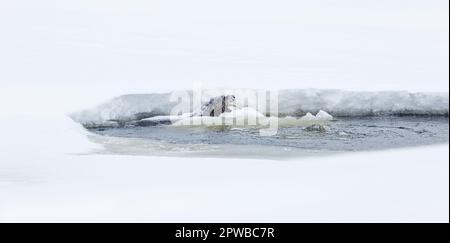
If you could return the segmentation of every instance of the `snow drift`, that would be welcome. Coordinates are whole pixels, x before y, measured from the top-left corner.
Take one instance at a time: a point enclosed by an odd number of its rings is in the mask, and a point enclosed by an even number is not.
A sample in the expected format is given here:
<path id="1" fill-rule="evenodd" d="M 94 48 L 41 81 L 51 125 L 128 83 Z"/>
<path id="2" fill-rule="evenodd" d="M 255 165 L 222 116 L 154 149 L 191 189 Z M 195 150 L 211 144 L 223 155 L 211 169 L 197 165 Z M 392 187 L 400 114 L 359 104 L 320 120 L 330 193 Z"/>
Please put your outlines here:
<path id="1" fill-rule="evenodd" d="M 413 93 L 402 91 L 362 92 L 334 90 L 322 90 L 308 89 L 306 90 L 284 90 L 278 91 L 278 106 L 279 116 L 294 116 L 299 117 L 311 113 L 315 114 L 322 110 L 328 112 L 334 117 L 351 116 L 401 115 L 415 115 L 448 116 L 449 98 L 448 93 Z M 94 125 L 110 125 L 133 120 L 139 120 L 152 117 L 170 115 L 171 111 L 178 103 L 170 100 L 171 93 L 162 93 L 160 94 L 133 94 L 120 96 L 93 108 L 71 114 L 70 117 L 76 121 L 86 126 Z M 239 98 L 249 92 L 257 92 L 254 90 L 240 90 L 231 92 L 236 95 L 237 105 L 241 107 L 252 107 L 256 109 L 256 105 L 241 102 Z M 203 91 L 202 99 L 207 100 L 221 92 L 216 90 Z M 192 96 L 192 91 L 188 92 Z"/>

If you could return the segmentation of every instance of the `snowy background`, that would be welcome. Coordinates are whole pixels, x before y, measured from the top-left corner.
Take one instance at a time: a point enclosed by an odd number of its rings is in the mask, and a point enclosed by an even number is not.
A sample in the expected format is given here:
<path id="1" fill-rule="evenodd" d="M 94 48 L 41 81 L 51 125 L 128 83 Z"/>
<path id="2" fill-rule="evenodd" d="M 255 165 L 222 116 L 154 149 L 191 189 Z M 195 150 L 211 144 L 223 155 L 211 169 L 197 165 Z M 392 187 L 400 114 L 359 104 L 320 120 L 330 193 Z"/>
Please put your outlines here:
<path id="1" fill-rule="evenodd" d="M 143 157 L 84 155 L 97 146 L 88 142 L 85 131 L 67 117 L 69 113 L 94 106 L 114 96 L 131 93 L 150 93 L 192 88 L 193 82 L 202 82 L 205 87 L 282 89 L 309 88 L 377 91 L 394 90 L 448 92 L 449 69 L 449 3 L 445 0 L 418 0 L 370 1 L 350 0 L 292 1 L 238 0 L 224 1 L 142 1 L 138 0 L 122 1 L 83 0 L 70 2 L 18 0 L 0 2 L 0 123 L 2 130 L 0 157 L 0 221 L 303 221 L 448 221 L 449 190 L 448 145 L 404 150 L 397 150 L 285 161 Z"/>

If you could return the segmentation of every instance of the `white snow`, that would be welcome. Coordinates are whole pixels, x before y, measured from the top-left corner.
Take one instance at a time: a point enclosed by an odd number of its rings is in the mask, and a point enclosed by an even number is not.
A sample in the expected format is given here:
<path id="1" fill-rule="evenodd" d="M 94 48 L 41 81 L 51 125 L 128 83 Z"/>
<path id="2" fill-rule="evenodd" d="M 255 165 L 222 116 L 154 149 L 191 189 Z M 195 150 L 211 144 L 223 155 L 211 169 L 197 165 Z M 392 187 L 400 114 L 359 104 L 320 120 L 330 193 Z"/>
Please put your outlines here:
<path id="1" fill-rule="evenodd" d="M 207 0 L 157 0 L 147 1 L 135 0 L 125 1 L 84 0 L 68 2 L 22 0 L 18 1 L 0 1 L 0 27 L 2 34 L 0 41 L 0 65 L 2 69 L 0 80 L 27 86 L 54 85 L 68 86 L 70 91 L 82 85 L 98 91 L 106 88 L 114 91 L 113 95 L 189 89 L 194 81 L 201 82 L 210 88 L 260 87 L 269 89 L 288 88 L 310 88 L 356 90 L 448 91 L 449 67 L 449 3 L 445 0 L 405 0 L 387 1 L 332 0 L 314 1 L 282 0 L 278 1 L 232 0 L 218 2 Z"/>
<path id="2" fill-rule="evenodd" d="M 364 92 L 333 90 L 327 90 L 309 89 L 307 90 L 288 90 L 280 91 L 279 100 L 279 112 L 286 114 L 311 112 L 321 110 L 327 111 L 334 116 L 353 116 L 376 115 L 406 114 L 419 115 L 448 115 L 449 99 L 448 92 L 434 93 L 414 93 L 403 91 Z"/>
<path id="3" fill-rule="evenodd" d="M 189 116 L 191 114 L 187 113 L 179 116 L 156 116 L 142 119 L 139 121 L 151 121 L 158 122 L 167 121 L 176 122 L 180 120 Z"/>
<path id="4" fill-rule="evenodd" d="M 262 113 L 250 107 L 243 107 L 245 108 L 237 109 L 233 110 L 229 112 L 226 112 L 220 115 L 221 117 L 244 118 L 259 118 L 266 117 Z"/>
<path id="5" fill-rule="evenodd" d="M 137 95 L 124 95 L 113 99 L 108 102 L 102 104 L 93 109 L 71 114 L 71 117 L 75 120 L 83 124 L 103 124 L 111 120 L 124 120 L 135 119 L 136 114 L 145 113 L 150 113 L 154 115 L 169 115 L 171 110 L 177 104 L 174 102 L 170 102 L 170 94 L 155 94 L 145 95 L 139 94 Z"/>
<path id="6" fill-rule="evenodd" d="M 448 222 L 449 186 L 449 144 L 439 146 L 366 153 L 357 153 L 332 156 L 307 157 L 285 161 L 245 159 L 235 159 L 101 155 L 85 154 L 97 146 L 88 142 L 85 131 L 69 119 L 62 116 L 31 117 L 27 116 L 6 116 L 2 114 L 0 122 L 5 129 L 0 144 L 0 222 L 67 222 L 71 221 L 108 222 L 320 222 Z"/>
<path id="7" fill-rule="evenodd" d="M 330 117 L 319 111 L 323 110 L 334 116 L 395 115 L 448 115 L 449 99 L 448 93 L 443 92 L 439 93 L 413 93 L 402 91 L 368 92 L 345 91 L 339 90 L 327 90 L 307 89 L 305 90 L 283 90 L 279 91 L 278 104 L 279 115 L 304 115 L 310 112 L 318 114 L 321 119 L 329 119 Z M 125 120 L 134 119 L 138 114 L 169 115 L 174 107 L 178 103 L 170 101 L 170 93 L 164 94 L 150 94 L 126 95 L 115 98 L 94 108 L 74 113 L 71 116 L 74 120 L 83 124 L 103 124 L 111 120 Z M 238 107 L 246 108 L 246 106 L 257 110 L 257 103 L 242 103 L 246 100 L 242 98 L 252 92 L 256 98 L 258 90 L 244 89 L 246 90 L 236 90 L 236 100 Z M 203 99 L 207 100 L 212 96 L 222 91 L 206 90 Z M 243 109 L 242 112 L 246 112 L 251 111 Z M 267 111 L 258 111 L 264 113 Z"/>
<path id="8" fill-rule="evenodd" d="M 324 111 L 320 110 L 316 115 L 316 118 L 320 120 L 331 120 L 334 118 L 331 115 Z"/>
<path id="9" fill-rule="evenodd" d="M 326 112 L 321 110 L 315 115 L 314 115 L 309 112 L 305 115 L 299 118 L 299 120 L 304 121 L 328 121 L 333 119 L 333 117 Z"/>

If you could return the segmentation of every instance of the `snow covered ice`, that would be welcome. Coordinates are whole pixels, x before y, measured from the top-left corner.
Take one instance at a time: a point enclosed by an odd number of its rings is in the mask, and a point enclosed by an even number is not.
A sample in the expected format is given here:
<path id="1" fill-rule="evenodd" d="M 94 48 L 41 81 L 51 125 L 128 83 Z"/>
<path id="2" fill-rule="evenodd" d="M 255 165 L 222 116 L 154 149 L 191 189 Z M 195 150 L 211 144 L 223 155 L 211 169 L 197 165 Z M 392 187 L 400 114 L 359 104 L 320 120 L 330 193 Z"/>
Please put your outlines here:
<path id="1" fill-rule="evenodd" d="M 433 115 L 448 116 L 449 98 L 448 93 L 413 93 L 402 91 L 370 92 L 343 91 L 337 90 L 324 90 L 308 89 L 306 90 L 283 90 L 279 91 L 279 98 L 278 107 L 280 116 L 300 116 L 305 115 L 309 112 L 315 114 L 321 110 L 325 111 L 334 116 L 357 116 L 380 115 Z M 169 115 L 176 103 L 170 101 L 170 93 L 124 95 L 113 99 L 96 107 L 79 112 L 74 113 L 70 116 L 76 121 L 85 125 L 101 125 L 115 121 L 123 121 L 132 120 L 159 115 Z M 205 101 L 212 97 L 205 91 Z M 216 92 L 210 91 L 213 95 Z M 256 92 L 251 89 L 250 92 Z"/>
<path id="2" fill-rule="evenodd" d="M 104 1 L 96 0 L 84 1 L 0 1 L 0 126 L 2 130 L 0 142 L 0 222 L 449 222 L 448 67 L 449 53 L 448 0 L 342 1 L 248 1 L 238 0 L 218 1 L 200 0 Z M 222 94 L 224 89 L 247 88 L 240 93 L 227 93 L 243 97 L 257 89 L 279 90 L 278 103 L 279 132 L 274 136 L 260 137 L 257 126 L 174 126 L 177 121 L 189 117 L 190 109 L 184 116 L 169 114 L 177 103 L 169 99 L 172 90 L 191 90 L 194 82 L 202 83 L 205 91 L 202 102 Z M 235 114 L 223 114 L 235 118 L 250 116 L 268 120 L 276 118 L 251 104 L 239 103 Z"/>

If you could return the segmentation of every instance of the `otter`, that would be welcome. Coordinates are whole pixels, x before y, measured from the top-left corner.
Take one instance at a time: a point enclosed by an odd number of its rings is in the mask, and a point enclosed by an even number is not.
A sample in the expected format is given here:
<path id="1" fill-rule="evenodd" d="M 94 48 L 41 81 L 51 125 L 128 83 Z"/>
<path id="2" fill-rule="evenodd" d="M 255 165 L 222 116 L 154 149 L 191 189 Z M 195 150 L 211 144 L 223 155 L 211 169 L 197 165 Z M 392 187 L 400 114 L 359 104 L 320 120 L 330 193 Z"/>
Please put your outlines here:
<path id="1" fill-rule="evenodd" d="M 201 109 L 198 113 L 193 115 L 217 117 L 226 112 L 232 112 L 231 107 L 235 107 L 235 96 L 233 95 L 222 95 L 222 96 L 211 98 L 208 102 L 203 105 L 202 105 Z"/>

